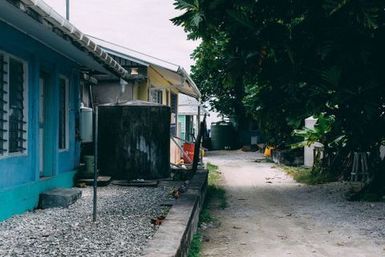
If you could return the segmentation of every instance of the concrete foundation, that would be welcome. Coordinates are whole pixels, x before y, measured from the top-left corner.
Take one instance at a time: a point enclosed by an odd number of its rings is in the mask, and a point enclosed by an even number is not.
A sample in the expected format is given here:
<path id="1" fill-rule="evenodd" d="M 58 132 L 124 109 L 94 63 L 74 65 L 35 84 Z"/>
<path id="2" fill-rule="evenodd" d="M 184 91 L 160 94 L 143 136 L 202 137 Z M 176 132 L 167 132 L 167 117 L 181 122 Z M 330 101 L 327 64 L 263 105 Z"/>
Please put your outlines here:
<path id="1" fill-rule="evenodd" d="M 53 208 L 58 207 L 67 208 L 77 200 L 81 197 L 82 192 L 78 189 L 73 189 L 57 188 L 52 190 L 41 193 L 40 196 L 39 207 L 43 209 Z"/>

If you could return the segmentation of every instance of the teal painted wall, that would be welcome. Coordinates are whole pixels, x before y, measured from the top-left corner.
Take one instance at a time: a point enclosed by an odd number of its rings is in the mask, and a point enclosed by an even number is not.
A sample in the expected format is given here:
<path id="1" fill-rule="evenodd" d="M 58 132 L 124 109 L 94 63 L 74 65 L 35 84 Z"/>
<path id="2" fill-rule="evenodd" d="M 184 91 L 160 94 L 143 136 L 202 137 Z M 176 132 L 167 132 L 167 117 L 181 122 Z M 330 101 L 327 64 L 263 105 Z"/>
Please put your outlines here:
<path id="1" fill-rule="evenodd" d="M 2 207 L 0 211 L 0 222 L 16 214 L 20 214 L 28 210 L 32 210 L 37 207 L 40 193 L 46 190 L 49 190 L 58 187 L 72 187 L 73 183 L 73 179 L 75 171 L 71 172 L 67 172 L 59 175 L 34 182 L 27 183 L 4 190 L 0 190 L 0 202 Z"/>
<path id="2" fill-rule="evenodd" d="M 28 150 L 25 155 L 9 157 L 0 156 L 0 220 L 11 215 L 36 207 L 39 193 L 51 187 L 71 187 L 73 174 L 79 165 L 80 153 L 80 144 L 76 139 L 75 123 L 77 118 L 80 104 L 79 95 L 80 67 L 75 63 L 5 23 L 0 20 L 0 50 L 23 60 L 27 63 L 28 71 L 27 83 L 28 101 L 28 125 L 27 146 Z M 41 179 L 39 175 L 39 126 L 38 122 L 39 114 L 39 80 L 41 71 L 48 74 L 49 89 L 47 95 L 48 102 L 47 107 L 47 138 L 45 146 L 46 151 L 45 155 L 46 163 L 51 169 L 52 177 L 48 179 Z M 69 104 L 68 109 L 69 131 L 69 146 L 67 151 L 59 151 L 58 143 L 59 139 L 59 76 L 65 76 L 69 81 Z"/>
<path id="3" fill-rule="evenodd" d="M 191 135 L 193 132 L 193 116 L 189 115 L 178 115 L 178 123 L 180 127 L 179 133 L 179 137 L 184 140 L 191 142 L 193 141 L 193 139 Z"/>

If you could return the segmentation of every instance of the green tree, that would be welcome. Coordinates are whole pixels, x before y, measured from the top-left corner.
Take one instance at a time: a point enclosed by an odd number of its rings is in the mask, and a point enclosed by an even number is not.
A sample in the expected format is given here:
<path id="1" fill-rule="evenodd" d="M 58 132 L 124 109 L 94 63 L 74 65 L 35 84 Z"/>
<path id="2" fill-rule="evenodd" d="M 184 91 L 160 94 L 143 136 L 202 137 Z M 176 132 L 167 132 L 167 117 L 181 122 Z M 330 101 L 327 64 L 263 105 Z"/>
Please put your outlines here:
<path id="1" fill-rule="evenodd" d="M 339 170 L 352 151 L 359 151 L 376 153 L 379 146 L 385 139 L 385 16 L 385 0 L 284 0 L 280 1 L 262 0 L 175 0 L 176 8 L 186 13 L 173 19 L 174 24 L 183 26 L 190 37 L 202 39 L 202 43 L 194 54 L 196 63 L 192 70 L 194 79 L 207 97 L 214 97 L 215 107 L 227 114 L 238 113 L 237 108 L 254 117 L 271 142 L 290 144 L 296 140 L 292 135 L 292 130 L 303 127 L 302 120 L 308 116 L 322 114 L 335 117 L 330 129 L 322 138 L 326 146 L 325 152 L 334 158 L 332 162 L 328 161 L 329 169 Z"/>

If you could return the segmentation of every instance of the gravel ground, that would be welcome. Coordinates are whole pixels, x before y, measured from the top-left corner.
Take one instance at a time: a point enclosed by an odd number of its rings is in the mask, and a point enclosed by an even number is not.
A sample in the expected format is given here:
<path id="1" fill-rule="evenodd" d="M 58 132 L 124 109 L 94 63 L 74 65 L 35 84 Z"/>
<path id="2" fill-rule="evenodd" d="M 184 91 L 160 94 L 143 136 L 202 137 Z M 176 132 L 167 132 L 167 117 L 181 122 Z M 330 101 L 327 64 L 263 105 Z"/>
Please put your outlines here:
<path id="1" fill-rule="evenodd" d="M 67 209 L 58 208 L 43 210 L 37 210 L 16 216 L 0 223 L 0 256 L 112 256 L 139 256 L 148 241 L 157 230 L 150 223 L 150 219 L 168 213 L 168 208 L 159 206 L 161 202 L 170 199 L 169 193 L 173 186 L 169 183 L 155 188 L 141 188 L 112 186 L 98 188 L 98 222 L 92 223 L 92 187 L 82 189 L 82 198 Z"/>

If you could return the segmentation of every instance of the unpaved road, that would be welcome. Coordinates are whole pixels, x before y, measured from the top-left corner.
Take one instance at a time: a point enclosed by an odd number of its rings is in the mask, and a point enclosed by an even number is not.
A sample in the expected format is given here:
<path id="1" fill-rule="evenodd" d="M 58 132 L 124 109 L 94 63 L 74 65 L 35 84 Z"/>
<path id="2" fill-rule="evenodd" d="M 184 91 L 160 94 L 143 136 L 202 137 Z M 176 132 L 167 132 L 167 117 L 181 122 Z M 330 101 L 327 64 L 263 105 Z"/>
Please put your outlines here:
<path id="1" fill-rule="evenodd" d="M 205 161 L 218 165 L 223 175 L 223 181 L 228 197 L 229 207 L 223 210 L 213 210 L 214 214 L 220 221 L 220 226 L 206 229 L 202 232 L 204 236 L 202 251 L 202 256 L 211 257 L 227 257 L 267 256 L 271 257 L 284 256 L 347 256 L 380 257 L 385 256 L 385 203 L 347 202 L 343 197 L 344 192 L 348 189 L 348 184 L 339 183 L 317 186 L 306 186 L 297 183 L 271 163 L 256 163 L 257 153 L 243 153 L 239 151 L 231 152 L 211 152 Z"/>

